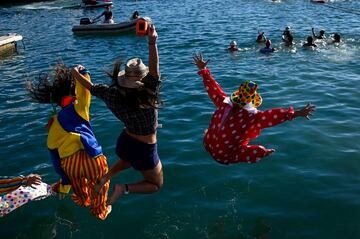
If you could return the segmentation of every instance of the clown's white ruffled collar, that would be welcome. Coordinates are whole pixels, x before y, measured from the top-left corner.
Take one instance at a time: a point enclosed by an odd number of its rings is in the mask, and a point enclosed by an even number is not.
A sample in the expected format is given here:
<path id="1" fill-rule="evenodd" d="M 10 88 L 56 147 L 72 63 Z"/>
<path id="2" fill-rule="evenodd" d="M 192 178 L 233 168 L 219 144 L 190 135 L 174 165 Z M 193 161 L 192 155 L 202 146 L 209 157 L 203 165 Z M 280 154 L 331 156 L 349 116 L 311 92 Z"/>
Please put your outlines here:
<path id="1" fill-rule="evenodd" d="M 250 113 L 256 114 L 258 111 L 253 105 L 252 103 L 247 103 L 249 104 L 246 104 L 243 108 L 249 112 Z M 223 102 L 231 106 L 232 107 L 233 107 L 233 103 L 231 101 L 230 97 L 226 97 Z"/>

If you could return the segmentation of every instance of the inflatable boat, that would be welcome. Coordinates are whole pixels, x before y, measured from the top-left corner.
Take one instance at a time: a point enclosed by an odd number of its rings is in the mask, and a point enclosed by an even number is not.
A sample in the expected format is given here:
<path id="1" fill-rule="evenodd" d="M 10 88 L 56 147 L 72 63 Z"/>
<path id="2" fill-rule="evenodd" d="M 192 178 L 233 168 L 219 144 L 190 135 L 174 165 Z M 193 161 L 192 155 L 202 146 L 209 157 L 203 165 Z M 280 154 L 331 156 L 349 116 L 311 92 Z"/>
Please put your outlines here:
<path id="1" fill-rule="evenodd" d="M 101 23 L 99 24 L 93 23 L 89 20 L 91 19 L 85 18 L 81 19 L 80 24 L 81 25 L 73 26 L 72 30 L 74 34 L 87 34 L 108 33 L 121 33 L 134 31 L 135 33 L 136 25 L 137 21 L 141 19 L 151 23 L 151 19 L 148 17 L 139 17 L 141 18 L 134 19 L 127 21 L 115 23 Z"/>
<path id="2" fill-rule="evenodd" d="M 94 4 L 85 4 L 83 3 L 79 4 L 75 4 L 62 7 L 64 9 L 71 9 L 84 8 L 89 9 L 93 8 L 104 7 L 112 5 L 114 3 L 111 1 L 101 1 Z"/>
<path id="3" fill-rule="evenodd" d="M 9 52 L 14 52 L 16 49 L 17 45 L 17 41 L 20 41 L 24 38 L 20 35 L 15 33 L 9 33 L 5 35 L 0 35 L 0 55 L 3 54 L 5 54 Z"/>

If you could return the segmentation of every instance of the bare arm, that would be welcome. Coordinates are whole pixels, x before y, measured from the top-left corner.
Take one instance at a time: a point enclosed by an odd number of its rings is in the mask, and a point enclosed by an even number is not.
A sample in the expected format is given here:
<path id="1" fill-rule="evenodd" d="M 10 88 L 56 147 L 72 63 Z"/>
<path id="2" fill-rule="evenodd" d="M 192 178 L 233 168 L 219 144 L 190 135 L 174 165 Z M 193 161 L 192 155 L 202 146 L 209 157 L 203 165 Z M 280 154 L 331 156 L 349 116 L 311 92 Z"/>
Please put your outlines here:
<path id="1" fill-rule="evenodd" d="M 151 25 L 148 30 L 148 35 L 149 55 L 149 72 L 152 77 L 157 78 L 160 76 L 159 67 L 159 58 L 158 54 L 157 41 L 158 35 L 155 29 L 155 25 Z"/>
<path id="2" fill-rule="evenodd" d="M 318 38 L 317 37 L 314 31 L 314 28 L 312 28 L 312 33 L 314 38 Z"/>
<path id="3" fill-rule="evenodd" d="M 72 71 L 72 76 L 82 85 L 87 89 L 90 90 L 91 86 L 92 88 L 93 83 L 91 82 L 81 74 L 80 75 L 79 70 L 83 69 L 83 66 L 79 66 L 81 65 L 78 66 L 73 68 Z"/>

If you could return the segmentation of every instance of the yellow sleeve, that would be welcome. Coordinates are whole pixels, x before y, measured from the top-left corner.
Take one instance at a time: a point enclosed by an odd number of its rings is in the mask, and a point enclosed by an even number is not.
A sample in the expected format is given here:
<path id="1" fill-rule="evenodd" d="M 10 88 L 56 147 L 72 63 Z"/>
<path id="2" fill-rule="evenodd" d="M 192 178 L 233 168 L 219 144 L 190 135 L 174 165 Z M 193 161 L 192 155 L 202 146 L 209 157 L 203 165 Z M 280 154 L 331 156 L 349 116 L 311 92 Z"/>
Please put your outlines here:
<path id="1" fill-rule="evenodd" d="M 89 110 L 91 101 L 91 94 L 89 90 L 88 90 L 84 87 L 77 81 L 76 82 L 75 91 L 76 99 L 75 104 L 74 104 L 76 112 L 84 119 L 88 121 L 90 120 L 89 114 Z M 90 76 L 89 74 L 85 74 L 84 76 L 87 80 L 91 82 Z"/>

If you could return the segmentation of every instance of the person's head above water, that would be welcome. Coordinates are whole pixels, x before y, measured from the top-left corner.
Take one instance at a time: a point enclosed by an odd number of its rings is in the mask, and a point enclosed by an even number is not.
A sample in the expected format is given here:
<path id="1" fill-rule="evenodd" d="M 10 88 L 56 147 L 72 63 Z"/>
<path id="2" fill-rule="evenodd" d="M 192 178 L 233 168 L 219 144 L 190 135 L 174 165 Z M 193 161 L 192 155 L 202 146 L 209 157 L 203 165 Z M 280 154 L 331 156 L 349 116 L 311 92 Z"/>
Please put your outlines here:
<path id="1" fill-rule="evenodd" d="M 270 47 L 272 43 L 270 39 L 266 40 L 265 44 L 267 48 L 271 48 Z"/>
<path id="2" fill-rule="evenodd" d="M 262 103 L 262 98 L 258 92 L 257 94 L 257 90 L 258 86 L 255 82 L 251 81 L 244 81 L 240 86 L 238 90 L 234 91 L 231 95 L 230 99 L 232 103 L 242 108 L 247 105 L 250 104 L 250 106 L 252 106 L 256 108 L 260 106 Z"/>
<path id="3" fill-rule="evenodd" d="M 259 33 L 256 40 L 258 42 L 263 42 L 267 39 L 266 38 L 264 34 L 264 32 L 259 32 Z"/>
<path id="4" fill-rule="evenodd" d="M 313 37 L 309 36 L 307 38 L 307 43 L 311 45 L 312 43 L 313 45 Z"/>
<path id="5" fill-rule="evenodd" d="M 235 42 L 234 40 L 230 42 L 230 48 L 229 46 L 228 50 L 233 51 L 238 51 L 238 49 L 236 41 Z"/>
<path id="6" fill-rule="evenodd" d="M 326 31 L 322 29 L 319 31 L 320 35 L 320 36 L 324 36 L 325 32 Z"/>
<path id="7" fill-rule="evenodd" d="M 341 38 L 340 34 L 339 33 L 335 33 L 334 36 L 334 42 L 340 42 Z"/>

